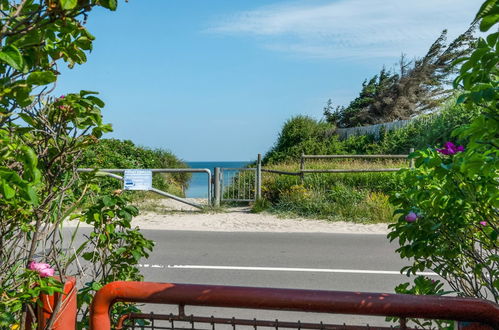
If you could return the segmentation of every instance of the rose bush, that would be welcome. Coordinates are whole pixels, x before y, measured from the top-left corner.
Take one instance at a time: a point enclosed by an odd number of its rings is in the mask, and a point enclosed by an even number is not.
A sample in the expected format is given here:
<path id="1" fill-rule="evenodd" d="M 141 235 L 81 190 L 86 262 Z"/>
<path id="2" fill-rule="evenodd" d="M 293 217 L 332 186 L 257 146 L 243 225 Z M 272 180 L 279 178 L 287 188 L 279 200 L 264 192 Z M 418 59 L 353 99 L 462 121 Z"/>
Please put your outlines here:
<path id="1" fill-rule="evenodd" d="M 482 298 L 499 302 L 499 244 L 498 240 L 499 226 L 499 119 L 498 102 L 499 32 L 494 32 L 483 38 L 479 39 L 472 54 L 457 61 L 461 65 L 460 72 L 454 83 L 454 88 L 462 93 L 457 101 L 472 111 L 479 109 L 481 113 L 471 124 L 453 131 L 453 135 L 460 146 L 448 141 L 442 148 L 420 150 L 409 156 L 415 160 L 416 169 L 402 171 L 405 189 L 393 195 L 391 201 L 400 207 L 396 213 L 401 215 L 398 221 L 390 226 L 391 230 L 388 236 L 390 240 L 398 240 L 401 247 L 397 250 L 401 257 L 411 260 L 413 264 L 401 270 L 409 275 L 429 268 L 442 277 L 458 295 Z M 481 7 L 475 19 L 483 33 L 496 28 L 499 20 L 499 1 L 487 0 Z"/>
<path id="2" fill-rule="evenodd" d="M 67 0 L 50 1 L 38 0 L 0 0 L 0 255 L 0 329 L 11 328 L 25 329 L 29 314 L 34 319 L 34 304 L 41 293 L 52 294 L 60 290 L 68 275 L 75 275 L 73 265 L 95 238 L 79 247 L 73 245 L 76 232 L 68 241 L 62 231 L 65 219 L 81 216 L 82 199 L 86 197 L 87 205 L 99 207 L 114 197 L 110 192 L 100 191 L 94 173 L 79 175 L 77 169 L 84 150 L 90 145 L 97 143 L 102 135 L 111 130 L 110 125 L 103 123 L 101 111 L 105 103 L 96 96 L 97 93 L 84 90 L 59 97 L 52 96 L 59 73 L 59 65 L 74 66 L 86 62 L 86 55 L 92 48 L 93 37 L 85 27 L 90 10 L 98 5 L 115 11 L 117 4 L 116 0 L 89 0 L 85 1 Z M 99 247 L 99 253 L 106 255 L 111 250 L 116 251 L 122 246 L 133 246 L 133 258 L 127 257 L 95 261 L 91 266 L 109 269 L 126 267 L 127 279 L 141 279 L 135 262 L 147 254 L 152 245 L 138 230 L 130 230 L 129 221 L 116 224 L 117 231 L 109 234 L 114 243 Z M 100 235 L 107 233 L 114 220 L 132 217 L 126 205 L 126 200 L 122 200 L 115 216 L 109 216 L 107 227 L 102 227 L 96 216 L 93 221 L 84 220 L 99 229 Z M 103 285 L 117 277 L 97 272 L 89 281 L 97 281 Z M 56 310 L 45 328 L 50 329 L 57 314 Z M 87 291 L 81 290 L 80 297 L 86 297 Z M 79 299 L 85 309 L 86 300 Z"/>

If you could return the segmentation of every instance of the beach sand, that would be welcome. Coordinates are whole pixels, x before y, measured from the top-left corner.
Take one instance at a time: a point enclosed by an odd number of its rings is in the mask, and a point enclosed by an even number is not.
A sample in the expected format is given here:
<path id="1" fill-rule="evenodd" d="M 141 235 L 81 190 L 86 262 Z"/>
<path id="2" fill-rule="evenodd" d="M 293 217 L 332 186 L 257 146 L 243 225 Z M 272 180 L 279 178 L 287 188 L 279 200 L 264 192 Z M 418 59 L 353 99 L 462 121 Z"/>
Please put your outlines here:
<path id="1" fill-rule="evenodd" d="M 168 230 L 210 231 L 233 232 L 261 232 L 304 233 L 337 233 L 360 234 L 388 234 L 387 224 L 362 224 L 340 221 L 331 221 L 297 218 L 281 218 L 275 215 L 267 213 L 251 213 L 249 207 L 238 207 L 228 208 L 222 212 L 210 213 L 170 199 L 159 199 L 145 202 L 137 205 L 142 210 L 140 214 L 132 220 L 132 226 L 137 226 L 142 229 Z M 206 203 L 206 199 L 190 199 L 197 203 Z M 68 221 L 67 225 L 76 227 L 76 221 Z M 84 223 L 79 225 L 86 226 Z"/>

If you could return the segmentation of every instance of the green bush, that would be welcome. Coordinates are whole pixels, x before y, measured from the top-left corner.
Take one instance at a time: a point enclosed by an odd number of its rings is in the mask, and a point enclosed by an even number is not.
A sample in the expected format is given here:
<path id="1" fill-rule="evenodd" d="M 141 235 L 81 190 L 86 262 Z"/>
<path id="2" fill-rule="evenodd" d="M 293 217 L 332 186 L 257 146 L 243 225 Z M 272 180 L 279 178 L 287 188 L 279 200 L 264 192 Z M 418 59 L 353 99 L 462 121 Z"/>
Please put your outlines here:
<path id="1" fill-rule="evenodd" d="M 306 175 L 302 183 L 300 177 L 283 175 L 270 175 L 264 174 L 262 182 L 262 197 L 267 202 L 258 204 L 256 211 L 268 210 L 268 211 L 286 215 L 333 220 L 339 220 L 368 223 L 379 222 L 392 222 L 394 208 L 388 201 L 388 192 L 397 189 L 396 180 L 388 180 L 384 178 L 397 178 L 393 173 L 364 173 L 360 174 L 314 174 Z M 377 183 L 374 186 L 371 182 Z M 265 204 L 265 208 L 260 206 Z"/>
<path id="2" fill-rule="evenodd" d="M 437 114 L 424 116 L 419 119 L 412 122 L 407 126 L 403 128 L 386 132 L 377 145 L 376 152 L 391 154 L 406 153 L 410 148 L 421 149 L 441 145 L 451 139 L 452 131 L 457 128 L 470 123 L 475 118 L 480 114 L 480 107 L 467 108 L 462 105 L 455 103 L 455 98 L 447 102 L 440 110 Z"/>
<path id="3" fill-rule="evenodd" d="M 456 99 L 453 98 L 442 106 L 436 113 L 422 116 L 418 119 L 414 120 L 407 126 L 393 130 L 380 132 L 379 137 L 372 135 L 354 135 L 344 140 L 339 140 L 337 135 L 333 134 L 334 126 L 328 123 L 316 120 L 306 116 L 297 116 L 292 118 L 285 123 L 276 143 L 266 155 L 263 160 L 264 164 L 279 164 L 279 163 L 299 160 L 301 154 L 407 154 L 410 148 L 420 149 L 440 145 L 449 140 L 453 130 L 469 123 L 480 114 L 480 107 L 474 107 L 470 108 L 455 104 Z"/>
<path id="4" fill-rule="evenodd" d="M 270 204 L 265 208 L 270 211 L 293 216 L 361 222 L 392 222 L 394 209 L 388 200 L 388 194 L 401 188 L 401 180 L 396 172 L 342 173 L 308 173 L 301 178 L 300 176 L 280 175 L 264 172 L 262 178 L 262 197 Z M 330 161 L 308 161 L 305 165 L 305 169 L 384 168 L 396 168 L 409 166 L 407 161 L 394 160 L 348 160 L 343 159 Z M 299 170 L 299 164 L 284 163 L 276 165 L 268 165 L 264 168 L 289 172 L 295 172 Z"/>
<path id="5" fill-rule="evenodd" d="M 395 224 L 391 225 L 391 231 L 388 236 L 392 240 L 398 240 L 400 247 L 397 251 L 401 257 L 409 259 L 413 265 L 401 269 L 409 274 L 429 268 L 442 277 L 458 295 L 487 299 L 499 303 L 499 171 L 499 113 L 498 109 L 499 95 L 498 89 L 499 81 L 499 34 L 496 27 L 499 22 L 499 0 L 486 0 L 475 17 L 482 32 L 495 31 L 478 41 L 472 55 L 458 60 L 462 64 L 459 75 L 454 82 L 454 87 L 464 92 L 457 100 L 466 110 L 473 111 L 479 107 L 482 113 L 469 124 L 453 131 L 454 140 L 463 145 L 459 147 L 449 142 L 442 148 L 436 150 L 431 148 L 414 153 L 417 169 L 403 173 L 404 189 L 392 196 L 392 202 L 401 208 L 397 211 L 401 215 Z"/>
<path id="6" fill-rule="evenodd" d="M 286 190 L 281 193 L 280 197 L 268 210 L 272 212 L 285 215 L 306 217 L 318 219 L 364 223 L 391 222 L 393 218 L 392 214 L 393 208 L 388 201 L 388 196 L 382 193 L 374 193 L 363 190 L 357 190 L 340 184 L 333 187 L 328 191 L 316 191 L 310 190 L 301 185 L 295 185 Z"/>
<path id="7" fill-rule="evenodd" d="M 128 169 L 135 168 L 187 168 L 187 165 L 170 152 L 160 149 L 152 149 L 136 146 L 131 140 L 101 139 L 98 143 L 87 148 L 84 153 L 79 166 L 89 168 L 124 168 Z M 153 187 L 163 190 L 182 196 L 185 186 L 186 188 L 191 176 L 189 173 L 174 173 L 170 174 L 158 173 L 153 174 Z M 112 178 L 102 178 L 101 187 L 104 189 L 117 189 L 122 187 L 122 183 Z"/>
<path id="8" fill-rule="evenodd" d="M 269 152 L 264 156 L 263 163 L 269 163 L 273 164 L 290 160 L 298 160 L 302 153 L 309 154 L 324 154 L 337 153 L 341 151 L 336 146 L 337 137 L 330 134 L 334 126 L 325 122 L 319 121 L 307 116 L 297 116 L 288 120 L 284 125 L 275 144 Z"/>

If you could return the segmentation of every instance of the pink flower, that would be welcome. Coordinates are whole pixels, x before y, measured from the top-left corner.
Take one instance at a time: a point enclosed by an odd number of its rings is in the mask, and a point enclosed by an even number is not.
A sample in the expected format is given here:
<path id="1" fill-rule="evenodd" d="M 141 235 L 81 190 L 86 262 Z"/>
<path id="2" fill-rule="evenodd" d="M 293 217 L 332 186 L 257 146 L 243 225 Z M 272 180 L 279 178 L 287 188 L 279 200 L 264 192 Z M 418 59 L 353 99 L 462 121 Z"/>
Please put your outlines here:
<path id="1" fill-rule="evenodd" d="M 405 216 L 405 220 L 408 222 L 413 222 L 417 220 L 418 216 L 417 214 L 412 211 L 410 212 Z"/>
<path id="2" fill-rule="evenodd" d="M 487 226 L 487 222 L 485 221 L 480 221 L 480 224 L 483 226 Z"/>
<path id="3" fill-rule="evenodd" d="M 440 149 L 437 149 L 438 152 L 445 155 L 453 155 L 459 152 L 461 152 L 465 150 L 463 146 L 457 146 L 453 143 L 449 141 L 444 144 L 444 148 Z"/>
<path id="4" fill-rule="evenodd" d="M 56 271 L 52 268 L 47 268 L 43 269 L 38 272 L 41 278 L 42 277 L 46 277 L 53 276 L 55 272 Z"/>
<path id="5" fill-rule="evenodd" d="M 51 268 L 49 264 L 43 263 L 38 263 L 34 261 L 31 261 L 28 265 L 28 269 L 39 273 L 40 277 L 44 277 L 53 276 L 55 272 L 56 271 L 52 268 Z"/>
<path id="6" fill-rule="evenodd" d="M 58 98 L 60 99 L 64 99 L 65 97 L 65 95 L 62 95 Z"/>

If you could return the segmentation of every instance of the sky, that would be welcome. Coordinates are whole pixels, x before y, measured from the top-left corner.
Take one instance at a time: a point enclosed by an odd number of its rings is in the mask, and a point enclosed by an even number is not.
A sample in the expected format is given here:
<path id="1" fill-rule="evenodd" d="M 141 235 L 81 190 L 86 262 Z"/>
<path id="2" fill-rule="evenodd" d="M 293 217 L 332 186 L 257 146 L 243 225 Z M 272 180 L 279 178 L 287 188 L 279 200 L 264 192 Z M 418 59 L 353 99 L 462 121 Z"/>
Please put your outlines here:
<path id="1" fill-rule="evenodd" d="M 257 154 L 267 152 L 275 142 L 282 126 L 287 119 L 300 114 L 320 119 L 326 102 L 330 97 L 335 105 L 346 105 L 357 96 L 363 81 L 377 73 L 384 66 L 394 69 L 402 52 L 409 58 L 423 56 L 443 29 L 448 29 L 450 40 L 466 30 L 483 0 L 316 0 L 287 1 L 255 0 L 129 0 L 120 2 L 116 13 L 97 8 L 90 13 L 86 27 L 96 38 L 93 51 L 88 55 L 88 62 L 71 70 L 62 68 L 56 92 L 62 94 L 84 90 L 98 91 L 106 106 L 103 111 L 105 121 L 112 124 L 114 131 L 105 136 L 109 138 L 129 139 L 142 146 L 167 149 L 185 161 L 246 161 L 256 159 Z"/>

